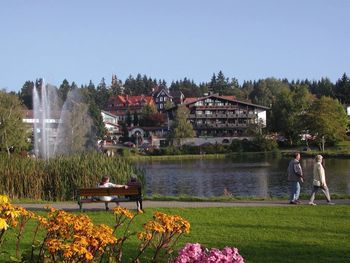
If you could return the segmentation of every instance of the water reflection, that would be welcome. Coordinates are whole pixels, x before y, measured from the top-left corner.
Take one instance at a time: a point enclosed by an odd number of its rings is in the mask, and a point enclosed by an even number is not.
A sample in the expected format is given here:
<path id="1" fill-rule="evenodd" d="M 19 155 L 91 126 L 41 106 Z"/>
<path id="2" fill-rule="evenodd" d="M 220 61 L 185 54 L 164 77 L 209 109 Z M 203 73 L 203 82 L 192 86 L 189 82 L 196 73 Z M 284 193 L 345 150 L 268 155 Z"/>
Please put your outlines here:
<path id="1" fill-rule="evenodd" d="M 279 159 L 264 157 L 260 157 L 230 160 L 226 159 L 204 160 L 166 161 L 140 162 L 138 165 L 146 170 L 146 195 L 158 194 L 170 196 L 187 195 L 205 197 L 220 196 L 224 195 L 225 190 L 235 196 L 284 196 L 288 194 L 288 183 L 286 179 L 286 168 L 290 159 L 280 158 Z M 350 165 L 350 160 L 346 159 L 326 159 L 325 163 L 328 185 L 330 189 L 331 193 L 350 194 L 350 174 L 347 170 Z M 311 159 L 301 159 L 301 164 L 304 170 L 306 181 L 302 188 L 302 193 L 310 193 L 312 185 L 312 169 L 314 161 Z"/>

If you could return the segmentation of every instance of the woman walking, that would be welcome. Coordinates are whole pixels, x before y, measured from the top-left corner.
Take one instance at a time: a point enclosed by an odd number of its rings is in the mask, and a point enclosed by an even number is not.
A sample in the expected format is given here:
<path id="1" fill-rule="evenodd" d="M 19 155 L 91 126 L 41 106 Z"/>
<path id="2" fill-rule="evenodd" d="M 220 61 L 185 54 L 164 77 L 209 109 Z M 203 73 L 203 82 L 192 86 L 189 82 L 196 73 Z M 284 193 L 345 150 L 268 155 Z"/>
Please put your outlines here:
<path id="1" fill-rule="evenodd" d="M 312 205 L 316 205 L 314 202 L 315 196 L 319 189 L 321 189 L 325 196 L 328 204 L 333 205 L 335 204 L 331 202 L 329 191 L 329 190 L 326 183 L 325 172 L 324 168 L 322 164 L 323 157 L 321 155 L 317 155 L 315 159 L 315 163 L 313 169 L 313 189 L 310 200 L 309 204 Z"/>

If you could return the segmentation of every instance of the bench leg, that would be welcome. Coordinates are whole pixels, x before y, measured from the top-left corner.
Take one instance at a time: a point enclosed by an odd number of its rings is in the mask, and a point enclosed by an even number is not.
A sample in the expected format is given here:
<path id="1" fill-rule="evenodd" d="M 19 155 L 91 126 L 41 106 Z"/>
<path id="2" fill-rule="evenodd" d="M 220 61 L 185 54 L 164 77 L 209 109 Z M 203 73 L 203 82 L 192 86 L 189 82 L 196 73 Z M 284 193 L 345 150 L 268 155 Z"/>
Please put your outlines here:
<path id="1" fill-rule="evenodd" d="M 105 202 L 105 207 L 107 212 L 109 210 L 108 203 L 109 202 Z"/>
<path id="2" fill-rule="evenodd" d="M 82 203 L 78 202 L 80 203 L 78 203 L 80 212 L 84 211 L 82 209 Z"/>

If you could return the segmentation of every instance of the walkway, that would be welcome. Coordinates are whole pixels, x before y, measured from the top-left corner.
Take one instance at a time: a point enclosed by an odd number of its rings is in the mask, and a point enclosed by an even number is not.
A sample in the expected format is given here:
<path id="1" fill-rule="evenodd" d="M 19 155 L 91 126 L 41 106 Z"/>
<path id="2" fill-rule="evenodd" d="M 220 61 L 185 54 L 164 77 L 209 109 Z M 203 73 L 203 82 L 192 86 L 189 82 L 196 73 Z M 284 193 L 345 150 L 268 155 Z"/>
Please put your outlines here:
<path id="1" fill-rule="evenodd" d="M 143 201 L 143 208 L 146 209 L 151 207 L 154 208 L 188 208 L 211 207 L 252 207 L 256 206 L 260 207 L 273 206 L 297 206 L 288 204 L 288 201 L 284 200 L 280 200 L 276 201 L 245 201 L 223 202 L 192 202 L 170 201 Z M 69 202 L 56 202 L 58 203 L 42 204 L 15 204 L 25 208 L 29 210 L 43 210 L 47 206 L 53 207 L 59 209 L 70 211 L 79 210 L 77 203 Z M 104 209 L 104 203 L 90 203 L 83 205 L 84 210 L 99 210 Z M 125 207 L 129 209 L 135 209 L 137 205 L 133 202 L 121 202 L 119 206 Z M 350 199 L 340 199 L 338 200 L 333 200 L 336 205 L 350 205 Z M 326 201 L 322 200 L 317 200 L 314 202 L 320 205 L 327 205 Z M 308 205 L 308 201 L 304 200 L 301 206 Z M 109 207 L 113 208 L 115 204 L 110 204 Z"/>

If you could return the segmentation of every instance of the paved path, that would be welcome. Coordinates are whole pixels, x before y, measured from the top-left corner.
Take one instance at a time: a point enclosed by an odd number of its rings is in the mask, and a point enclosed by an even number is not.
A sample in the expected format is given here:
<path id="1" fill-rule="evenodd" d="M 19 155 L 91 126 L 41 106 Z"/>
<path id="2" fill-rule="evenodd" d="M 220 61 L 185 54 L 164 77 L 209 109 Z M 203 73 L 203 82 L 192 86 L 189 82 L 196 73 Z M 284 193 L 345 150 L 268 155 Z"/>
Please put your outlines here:
<path id="1" fill-rule="evenodd" d="M 257 206 L 261 207 L 272 206 L 294 206 L 296 205 L 291 205 L 285 200 L 280 200 L 276 201 L 244 201 L 222 202 L 192 202 L 170 201 L 143 201 L 143 208 L 146 209 L 150 207 L 163 208 L 170 208 L 174 207 L 181 208 L 214 207 L 252 207 Z M 58 203 L 42 204 L 15 204 L 30 210 L 42 210 L 48 205 L 55 208 L 70 211 L 79 210 L 77 203 L 69 202 L 56 202 Z M 99 210 L 104 209 L 104 203 L 90 203 L 83 205 L 84 210 Z M 129 209 L 135 209 L 137 205 L 133 202 L 121 202 L 119 206 L 125 207 Z M 350 199 L 333 200 L 336 205 L 350 205 Z M 327 205 L 326 201 L 322 200 L 316 200 L 315 202 L 319 205 Z M 308 205 L 308 201 L 305 199 L 301 205 Z M 109 204 L 110 209 L 114 207 L 114 204 Z"/>

